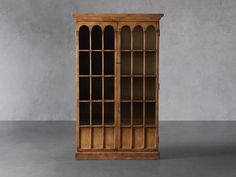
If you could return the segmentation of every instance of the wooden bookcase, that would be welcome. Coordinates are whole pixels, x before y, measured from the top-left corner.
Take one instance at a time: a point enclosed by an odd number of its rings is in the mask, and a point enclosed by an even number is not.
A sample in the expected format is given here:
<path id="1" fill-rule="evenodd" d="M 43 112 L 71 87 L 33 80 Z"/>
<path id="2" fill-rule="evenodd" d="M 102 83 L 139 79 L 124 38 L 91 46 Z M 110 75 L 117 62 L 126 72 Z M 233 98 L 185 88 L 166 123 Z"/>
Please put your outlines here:
<path id="1" fill-rule="evenodd" d="M 83 14 L 77 13 L 73 15 L 76 22 L 76 93 L 77 111 L 76 134 L 76 159 L 159 159 L 158 113 L 159 107 L 159 39 L 160 33 L 159 22 L 163 14 Z"/>

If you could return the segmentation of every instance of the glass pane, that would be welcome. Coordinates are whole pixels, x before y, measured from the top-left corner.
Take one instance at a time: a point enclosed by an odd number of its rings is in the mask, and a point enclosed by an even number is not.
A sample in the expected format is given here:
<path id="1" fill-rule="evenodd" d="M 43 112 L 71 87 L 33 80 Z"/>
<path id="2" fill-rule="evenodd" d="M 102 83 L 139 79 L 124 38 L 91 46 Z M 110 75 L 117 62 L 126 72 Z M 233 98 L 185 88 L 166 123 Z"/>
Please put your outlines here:
<path id="1" fill-rule="evenodd" d="M 133 49 L 136 50 L 142 50 L 143 48 L 143 30 L 141 26 L 137 26 L 134 28 L 133 35 Z"/>
<path id="2" fill-rule="evenodd" d="M 143 78 L 141 77 L 137 77 L 133 78 L 133 99 L 136 100 L 142 100 L 143 98 Z"/>
<path id="3" fill-rule="evenodd" d="M 110 100 L 114 99 L 114 77 L 105 77 L 104 80 L 104 99 L 106 100 Z"/>
<path id="4" fill-rule="evenodd" d="M 90 69 L 90 63 L 89 56 L 89 52 L 79 52 L 79 74 L 82 75 L 89 75 Z"/>
<path id="5" fill-rule="evenodd" d="M 133 74 L 142 75 L 143 73 L 143 52 L 134 52 L 133 55 Z"/>
<path id="6" fill-rule="evenodd" d="M 79 30 L 79 49 L 87 49 L 88 51 L 89 47 L 89 28 L 86 26 L 81 26 Z"/>
<path id="7" fill-rule="evenodd" d="M 97 100 L 101 100 L 102 98 L 102 78 L 100 77 L 93 77 L 92 80 L 92 99 Z"/>
<path id="8" fill-rule="evenodd" d="M 101 75 L 102 73 L 102 53 L 100 52 L 92 52 L 92 74 L 95 75 Z"/>
<path id="9" fill-rule="evenodd" d="M 121 48 L 122 50 L 126 50 L 131 49 L 131 31 L 129 27 L 128 26 L 124 26 L 123 28 L 122 26 L 121 33 Z"/>
<path id="10" fill-rule="evenodd" d="M 130 125 L 131 123 L 131 104 L 130 102 L 128 103 L 121 103 L 121 125 Z"/>
<path id="11" fill-rule="evenodd" d="M 114 73 L 114 52 L 105 52 L 104 55 L 104 74 L 107 75 L 113 75 Z"/>
<path id="12" fill-rule="evenodd" d="M 133 103 L 133 124 L 136 125 L 143 125 L 143 103 Z"/>
<path id="13" fill-rule="evenodd" d="M 92 124 L 95 125 L 101 125 L 102 123 L 102 103 L 99 103 L 96 102 L 92 103 Z"/>
<path id="14" fill-rule="evenodd" d="M 131 53 L 129 52 L 121 52 L 121 74 L 124 75 L 130 75 L 131 73 Z"/>
<path id="15" fill-rule="evenodd" d="M 156 56 L 155 52 L 146 52 L 146 60 L 145 71 L 147 75 L 155 75 L 156 69 Z"/>
<path id="16" fill-rule="evenodd" d="M 146 89 L 145 87 L 146 91 L 145 89 L 146 99 L 149 100 L 155 100 L 155 88 L 156 90 L 155 83 L 155 77 L 146 77 L 145 85 Z"/>
<path id="17" fill-rule="evenodd" d="M 102 49 L 102 32 L 101 27 L 96 25 L 96 27 L 95 25 L 92 29 L 92 49 Z"/>
<path id="18" fill-rule="evenodd" d="M 155 125 L 155 103 L 145 103 L 145 111 L 146 109 L 145 116 L 145 121 L 147 125 Z"/>
<path id="19" fill-rule="evenodd" d="M 90 78 L 88 77 L 80 77 L 79 80 L 79 96 L 80 100 L 89 100 L 90 98 L 90 91 L 89 93 L 90 89 Z"/>
<path id="20" fill-rule="evenodd" d="M 126 77 L 122 77 L 121 80 L 121 99 L 124 100 L 130 100 L 131 98 L 131 79 Z"/>
<path id="21" fill-rule="evenodd" d="M 80 125 L 89 125 L 90 123 L 90 103 L 89 103 L 85 102 L 87 103 L 80 103 L 80 115 L 79 113 L 80 119 Z"/>
<path id="22" fill-rule="evenodd" d="M 153 26 L 149 26 L 146 30 L 145 36 L 145 40 L 146 50 L 155 50 L 156 48 L 156 32 L 154 27 Z"/>
<path id="23" fill-rule="evenodd" d="M 112 26 L 106 26 L 104 32 L 104 49 L 114 49 L 114 30 Z"/>
<path id="24" fill-rule="evenodd" d="M 113 125 L 114 123 L 114 103 L 106 102 L 104 104 L 104 124 L 107 125 Z"/>

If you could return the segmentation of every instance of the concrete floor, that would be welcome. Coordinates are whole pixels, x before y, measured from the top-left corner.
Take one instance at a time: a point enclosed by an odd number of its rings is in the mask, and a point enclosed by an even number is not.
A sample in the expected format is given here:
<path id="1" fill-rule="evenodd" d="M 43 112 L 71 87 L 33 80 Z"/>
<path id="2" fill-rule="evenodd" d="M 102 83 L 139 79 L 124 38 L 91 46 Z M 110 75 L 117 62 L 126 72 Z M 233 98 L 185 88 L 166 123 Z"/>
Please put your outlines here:
<path id="1" fill-rule="evenodd" d="M 129 161 L 113 160 L 103 160 L 97 161 L 93 160 L 77 161 L 74 159 L 75 145 L 75 122 L 71 121 L 67 122 L 39 122 L 35 121 L 7 122 L 0 122 L 0 177 L 73 177 L 77 176 L 88 177 L 107 177 L 120 176 L 127 177 L 131 176 L 140 177 L 150 177 L 154 176 L 167 177 L 196 177 L 212 177 L 236 177 L 236 122 L 185 122 L 181 121 L 177 122 L 160 122 L 160 144 L 161 160 L 133 160 Z"/>

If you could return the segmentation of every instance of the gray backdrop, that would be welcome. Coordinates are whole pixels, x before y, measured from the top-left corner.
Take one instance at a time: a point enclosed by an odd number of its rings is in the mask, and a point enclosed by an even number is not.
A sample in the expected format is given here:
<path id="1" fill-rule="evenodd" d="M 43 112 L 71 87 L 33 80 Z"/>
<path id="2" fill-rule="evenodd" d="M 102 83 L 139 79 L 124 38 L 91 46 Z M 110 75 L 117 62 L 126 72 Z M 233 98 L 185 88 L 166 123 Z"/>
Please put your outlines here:
<path id="1" fill-rule="evenodd" d="M 166 14 L 161 21 L 160 69 L 160 120 L 236 120 L 236 0 L 116 0 L 85 0 L 81 1 L 69 0 L 0 0 L 0 120 L 75 120 L 75 55 L 74 22 L 71 16 L 72 12 L 113 13 L 154 13 L 158 12 Z"/>

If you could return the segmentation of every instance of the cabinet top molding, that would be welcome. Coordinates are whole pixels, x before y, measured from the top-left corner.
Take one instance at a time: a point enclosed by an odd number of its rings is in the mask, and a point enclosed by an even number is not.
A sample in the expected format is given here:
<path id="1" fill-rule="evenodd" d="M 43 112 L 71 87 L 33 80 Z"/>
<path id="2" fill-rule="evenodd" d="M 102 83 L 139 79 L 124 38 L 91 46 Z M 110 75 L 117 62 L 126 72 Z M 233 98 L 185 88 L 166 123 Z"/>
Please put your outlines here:
<path id="1" fill-rule="evenodd" d="M 122 13 L 120 14 L 105 14 L 87 13 L 73 13 L 72 15 L 76 20 L 77 21 L 158 21 L 165 15 L 163 14 L 127 14 Z"/>

